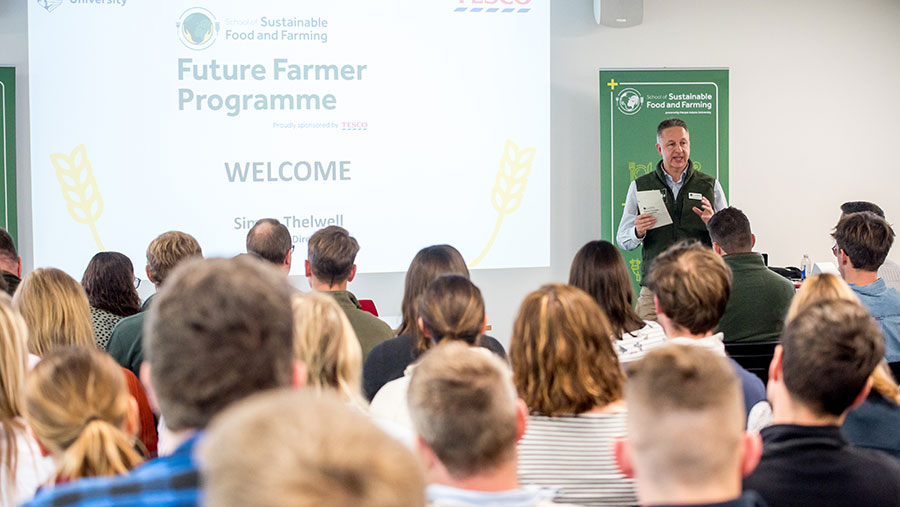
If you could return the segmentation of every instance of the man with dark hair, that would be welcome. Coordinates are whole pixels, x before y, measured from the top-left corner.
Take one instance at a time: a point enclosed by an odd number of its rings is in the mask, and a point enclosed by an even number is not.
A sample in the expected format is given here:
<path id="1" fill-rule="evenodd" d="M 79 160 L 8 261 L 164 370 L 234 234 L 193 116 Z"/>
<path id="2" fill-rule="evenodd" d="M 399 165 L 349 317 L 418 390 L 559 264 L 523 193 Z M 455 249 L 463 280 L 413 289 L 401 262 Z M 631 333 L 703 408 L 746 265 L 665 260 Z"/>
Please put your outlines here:
<path id="1" fill-rule="evenodd" d="M 326 292 L 334 297 L 346 315 L 358 338 L 365 358 L 376 345 L 394 336 L 393 330 L 385 323 L 372 314 L 362 310 L 359 302 L 353 293 L 347 290 L 348 283 L 352 281 L 356 273 L 355 257 L 359 249 L 358 243 L 345 228 L 337 226 L 329 226 L 314 233 L 308 240 L 308 258 L 305 262 L 305 272 L 312 290 Z"/>
<path id="2" fill-rule="evenodd" d="M 143 377 L 150 379 L 150 389 L 177 447 L 172 454 L 148 462 L 124 476 L 84 479 L 56 486 L 38 495 L 31 505 L 67 505 L 90 506 L 197 505 L 200 497 L 200 484 L 194 448 L 207 424 L 232 403 L 264 390 L 298 385 L 305 374 L 293 361 L 293 328 L 290 298 L 293 290 L 276 271 L 257 259 L 240 258 L 200 260 L 184 263 L 176 268 L 150 308 L 146 324 L 147 338 L 145 345 L 147 361 L 142 365 Z"/>
<path id="3" fill-rule="evenodd" d="M 688 244 L 680 243 L 670 248 L 655 259 L 649 275 L 648 286 L 653 292 L 656 312 L 667 337 L 666 343 L 704 347 L 721 357 L 726 357 L 722 333 L 714 332 L 728 303 L 731 287 L 731 272 L 722 259 L 711 250 L 697 243 Z M 766 398 L 765 388 L 761 380 L 734 361 L 729 359 L 742 384 L 743 396 L 748 424 L 751 429 L 758 429 L 766 425 L 771 417 L 771 410 Z"/>
<path id="4" fill-rule="evenodd" d="M 21 259 L 18 255 L 14 241 L 8 232 L 4 229 L 0 229 L 0 271 L 2 271 L 2 278 L 6 285 L 5 290 L 12 297 L 21 280 Z"/>
<path id="5" fill-rule="evenodd" d="M 900 265 L 886 258 L 883 264 L 878 268 L 877 273 L 878 278 L 882 279 L 888 287 L 900 290 Z M 848 214 L 865 211 L 871 212 L 882 218 L 886 218 L 883 210 L 877 205 L 873 203 L 865 201 L 850 201 L 842 204 L 841 209 L 842 212 L 841 217 Z"/>
<path id="6" fill-rule="evenodd" d="M 293 249 L 294 249 L 290 232 L 287 227 L 276 219 L 264 218 L 257 221 L 249 231 L 246 240 L 246 249 L 249 254 L 255 255 L 274 264 L 287 275 L 290 273 Z"/>
<path id="7" fill-rule="evenodd" d="M 643 244 L 639 281 L 642 286 L 636 306 L 639 316 L 645 320 L 656 320 L 652 292 L 645 284 L 655 257 L 672 245 L 683 240 L 700 242 L 706 245 L 712 245 L 706 225 L 715 212 L 727 207 L 727 202 L 722 188 L 718 180 L 695 169 L 690 158 L 690 139 L 686 123 L 678 118 L 669 118 L 658 124 L 656 148 L 663 159 L 657 163 L 655 171 L 638 178 L 629 186 L 616 238 L 619 247 L 625 250 L 633 250 Z M 661 191 L 667 211 L 674 223 L 654 228 L 657 219 L 650 213 L 641 214 L 638 205 L 637 191 Z"/>
<path id="8" fill-rule="evenodd" d="M 863 308 L 854 302 L 832 300 L 814 304 L 802 311 L 786 325 L 769 370 L 768 393 L 773 406 L 773 425 L 762 430 L 763 454 L 758 467 L 744 482 L 745 489 L 756 490 L 771 507 L 817 507 L 900 506 L 900 465 L 886 454 L 851 447 L 841 435 L 840 428 L 848 411 L 865 400 L 871 387 L 870 375 L 884 354 L 882 338 L 875 322 Z"/>
<path id="9" fill-rule="evenodd" d="M 714 252 L 721 256 L 732 273 L 732 288 L 727 307 L 717 329 L 724 334 L 724 342 L 765 342 L 777 340 L 783 326 L 783 322 L 795 292 L 792 282 L 766 268 L 761 255 L 751 252 L 756 240 L 751 231 L 750 223 L 743 211 L 730 206 L 714 214 L 707 224 Z"/>
<path id="10" fill-rule="evenodd" d="M 864 211 L 849 214 L 842 217 L 832 233 L 835 242 L 833 252 L 837 259 L 838 269 L 841 275 L 871 314 L 880 324 L 884 338 L 886 358 L 889 363 L 900 363 L 900 292 L 886 286 L 885 281 L 877 277 L 877 270 L 883 263 L 892 245 L 895 235 L 889 224 L 881 217 L 873 213 Z"/>

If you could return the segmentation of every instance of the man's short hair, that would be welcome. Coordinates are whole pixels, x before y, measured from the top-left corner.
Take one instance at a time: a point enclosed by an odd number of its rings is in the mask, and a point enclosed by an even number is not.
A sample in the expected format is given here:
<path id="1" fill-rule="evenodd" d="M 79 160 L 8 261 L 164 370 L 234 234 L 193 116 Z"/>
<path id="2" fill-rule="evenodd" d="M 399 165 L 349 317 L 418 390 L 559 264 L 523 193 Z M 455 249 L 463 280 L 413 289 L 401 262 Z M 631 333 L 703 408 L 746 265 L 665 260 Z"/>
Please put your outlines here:
<path id="1" fill-rule="evenodd" d="M 702 333 L 715 329 L 724 313 L 730 296 L 731 284 L 731 271 L 721 258 L 710 249 L 696 242 L 688 244 L 682 242 L 671 247 L 654 259 L 646 285 L 658 297 L 660 309 L 673 323 L 688 330 L 692 333 Z"/>
<path id="2" fill-rule="evenodd" d="M 881 207 L 873 203 L 866 201 L 849 201 L 842 204 L 841 207 L 842 214 L 846 215 L 853 213 L 866 211 L 871 212 L 885 219 L 885 214 Z"/>
<path id="3" fill-rule="evenodd" d="M 284 224 L 275 219 L 269 218 L 264 218 L 257 221 L 249 231 L 246 240 L 246 248 L 248 253 L 254 254 L 268 261 L 278 265 L 283 264 L 285 258 L 292 247 L 292 238 L 289 230 Z"/>
<path id="4" fill-rule="evenodd" d="M 489 352 L 471 347 L 461 342 L 445 342 L 429 350 L 414 371 L 409 385 L 407 399 L 411 418 L 416 431 L 454 478 L 463 479 L 474 476 L 483 471 L 491 470 L 513 459 L 517 436 L 517 397 L 509 368 Z"/>
<path id="5" fill-rule="evenodd" d="M 749 219 L 741 210 L 733 207 L 729 207 L 715 213 L 710 219 L 707 226 L 711 239 L 721 247 L 727 254 L 750 252 L 753 245 L 752 234 Z"/>
<path id="6" fill-rule="evenodd" d="M 308 391 L 281 390 L 255 396 L 234 405 L 213 422 L 199 449 L 207 504 L 226 507 L 252 505 L 262 507 L 301 506 L 422 507 L 425 503 L 425 480 L 422 469 L 414 456 L 402 444 L 381 432 L 364 414 L 331 397 L 320 398 Z"/>
<path id="7" fill-rule="evenodd" d="M 669 118 L 659 123 L 657 130 L 657 140 L 659 141 L 664 130 L 668 128 L 675 127 L 682 127 L 687 133 L 688 128 L 685 122 L 678 118 Z"/>
<path id="8" fill-rule="evenodd" d="M 728 360 L 700 347 L 673 345 L 652 350 L 640 361 L 629 365 L 625 393 L 628 409 L 627 436 L 633 462 L 641 480 L 655 485 L 676 484 L 686 487 L 706 485 L 719 480 L 725 474 L 732 473 L 738 460 L 744 428 L 744 411 L 741 388 L 733 367 Z"/>
<path id="9" fill-rule="evenodd" d="M 4 258 L 12 262 L 18 262 L 18 253 L 13 239 L 6 229 L 0 228 L 0 258 Z"/>
<path id="10" fill-rule="evenodd" d="M 149 275 L 155 283 L 161 284 L 178 263 L 185 259 L 196 257 L 202 257 L 202 249 L 194 237 L 186 233 L 178 231 L 170 231 L 160 235 L 151 242 L 146 253 L 147 261 L 149 268 Z"/>
<path id="11" fill-rule="evenodd" d="M 332 285 L 343 282 L 350 276 L 359 248 L 357 240 L 351 236 L 347 230 L 338 226 L 329 226 L 315 232 L 308 240 L 308 258 L 312 274 L 323 282 L 327 281 Z"/>
<path id="12" fill-rule="evenodd" d="M 144 326 L 145 356 L 151 365 L 151 380 L 168 427 L 174 430 L 202 428 L 228 404 L 261 390 L 289 385 L 292 379 L 293 333 L 290 297 L 292 290 L 283 277 L 273 268 L 259 260 L 241 258 L 189 261 L 179 265 L 155 298 Z"/>
<path id="13" fill-rule="evenodd" d="M 799 312 L 795 318 L 786 324 L 781 339 L 783 350 L 782 366 L 784 383 L 791 396 L 818 415 L 841 415 L 848 409 L 861 391 L 878 363 L 884 357 L 884 344 L 880 328 L 865 308 L 857 303 L 841 300 L 830 300 L 816 303 Z"/>
<path id="14" fill-rule="evenodd" d="M 870 212 L 858 212 L 842 216 L 834 230 L 832 236 L 840 249 L 844 251 L 852 263 L 854 268 L 863 271 L 876 271 L 884 262 L 892 245 L 895 235 L 891 227 L 884 218 Z"/>

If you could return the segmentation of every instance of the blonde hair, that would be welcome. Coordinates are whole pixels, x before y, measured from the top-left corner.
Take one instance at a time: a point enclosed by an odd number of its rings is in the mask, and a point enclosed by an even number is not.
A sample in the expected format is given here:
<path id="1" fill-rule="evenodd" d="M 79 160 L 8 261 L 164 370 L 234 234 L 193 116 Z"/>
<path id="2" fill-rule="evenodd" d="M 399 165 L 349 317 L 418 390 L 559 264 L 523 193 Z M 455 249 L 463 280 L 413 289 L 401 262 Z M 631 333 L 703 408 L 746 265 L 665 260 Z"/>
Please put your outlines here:
<path id="1" fill-rule="evenodd" d="M 178 231 L 169 231 L 160 235 L 150 243 L 146 252 L 149 275 L 154 283 L 161 284 L 178 263 L 189 258 L 202 257 L 202 249 L 194 237 L 186 233 Z"/>
<path id="2" fill-rule="evenodd" d="M 57 461 L 56 479 L 74 480 L 80 478 L 124 474 L 142 462 L 142 457 L 133 449 L 136 442 L 134 435 L 126 435 L 122 428 L 126 426 L 137 427 L 137 415 L 121 369 L 111 357 L 99 351 L 81 347 L 64 347 L 50 352 L 32 371 L 28 377 L 25 390 L 25 417 L 38 440 L 53 453 Z"/>
<path id="3" fill-rule="evenodd" d="M 23 413 L 23 398 L 25 374 L 27 367 L 27 355 L 26 351 L 27 329 L 25 322 L 12 305 L 11 298 L 4 292 L 0 292 L 0 345 L 2 352 L 0 359 L 0 428 L 3 434 L 2 442 L 3 450 L 0 456 L 0 466 L 8 476 L 0 478 L 9 487 L 14 488 L 16 483 L 17 457 L 18 453 L 16 435 L 26 429 L 20 418 Z M 16 498 L 14 489 L 7 498 Z M 0 497 L 0 502 L 7 500 Z"/>
<path id="4" fill-rule="evenodd" d="M 88 299 L 84 289 L 78 282 L 61 270 L 53 268 L 42 268 L 29 273 L 19 286 L 13 299 L 14 306 L 18 309 L 28 326 L 29 331 L 28 348 L 31 353 L 42 357 L 54 348 L 60 346 L 96 346 Z"/>
<path id="5" fill-rule="evenodd" d="M 799 312 L 815 303 L 827 300 L 843 300 L 860 304 L 858 297 L 844 280 L 839 276 L 829 273 L 821 273 L 806 278 L 800 288 L 794 296 L 786 316 L 786 322 L 792 321 Z"/>
<path id="6" fill-rule="evenodd" d="M 297 293 L 292 296 L 292 306 L 294 318 L 294 358 L 306 364 L 308 376 L 306 385 L 319 391 L 334 390 L 346 401 L 364 408 L 365 404 L 361 391 L 362 351 L 356 335 L 348 319 L 333 297 L 326 294 L 314 293 Z"/>

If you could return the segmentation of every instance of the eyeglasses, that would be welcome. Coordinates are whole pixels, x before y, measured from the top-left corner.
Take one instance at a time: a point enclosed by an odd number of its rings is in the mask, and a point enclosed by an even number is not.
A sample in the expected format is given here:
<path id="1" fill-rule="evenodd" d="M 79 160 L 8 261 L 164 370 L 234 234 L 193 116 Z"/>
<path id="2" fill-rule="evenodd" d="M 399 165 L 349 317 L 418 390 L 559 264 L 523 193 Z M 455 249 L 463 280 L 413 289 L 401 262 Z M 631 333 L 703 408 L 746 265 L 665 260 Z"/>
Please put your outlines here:
<path id="1" fill-rule="evenodd" d="M 841 250 L 837 244 L 836 242 L 832 247 L 832 252 L 835 257 L 837 257 L 840 251 Z"/>
<path id="2" fill-rule="evenodd" d="M 133 282 L 135 289 L 139 288 L 142 280 L 140 278 L 136 277 L 135 277 Z"/>

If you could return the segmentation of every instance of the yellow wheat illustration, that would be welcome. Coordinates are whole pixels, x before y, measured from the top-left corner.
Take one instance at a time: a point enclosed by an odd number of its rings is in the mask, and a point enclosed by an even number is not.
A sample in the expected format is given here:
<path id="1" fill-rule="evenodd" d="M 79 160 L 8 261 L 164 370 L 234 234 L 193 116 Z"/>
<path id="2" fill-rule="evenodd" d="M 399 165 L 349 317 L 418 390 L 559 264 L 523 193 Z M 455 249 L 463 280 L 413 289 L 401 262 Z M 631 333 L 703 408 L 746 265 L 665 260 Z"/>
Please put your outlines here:
<path id="1" fill-rule="evenodd" d="M 474 267 L 480 263 L 490 250 L 499 232 L 504 217 L 513 212 L 521 205 L 528 177 L 530 173 L 535 154 L 535 148 L 526 148 L 520 149 L 512 140 L 507 140 L 503 152 L 499 167 L 491 194 L 491 202 L 498 215 L 492 235 L 483 250 L 469 266 Z"/>
<path id="2" fill-rule="evenodd" d="M 70 215 L 77 222 L 89 226 L 96 244 L 100 251 L 105 250 L 98 233 L 95 223 L 103 211 L 103 202 L 87 156 L 84 144 L 77 146 L 70 154 L 56 153 L 50 155 L 51 161 L 56 173 Z"/>

